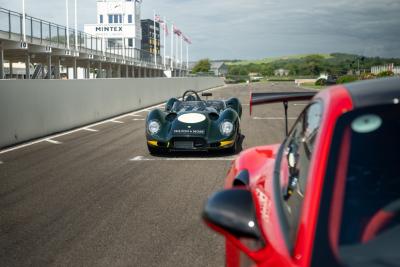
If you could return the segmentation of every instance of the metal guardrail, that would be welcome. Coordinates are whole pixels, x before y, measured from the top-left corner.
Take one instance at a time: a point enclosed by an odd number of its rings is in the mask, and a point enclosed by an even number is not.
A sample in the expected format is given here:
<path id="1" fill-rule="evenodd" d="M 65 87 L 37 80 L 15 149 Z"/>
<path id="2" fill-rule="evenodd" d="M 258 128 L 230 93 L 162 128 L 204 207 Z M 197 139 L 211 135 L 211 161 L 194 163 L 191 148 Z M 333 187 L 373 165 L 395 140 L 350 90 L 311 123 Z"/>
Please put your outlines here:
<path id="1" fill-rule="evenodd" d="M 75 30 L 61 25 L 26 15 L 25 18 L 26 41 L 30 43 L 40 42 L 40 44 L 47 45 L 53 48 L 68 49 L 84 53 L 98 54 L 102 54 L 107 57 L 121 57 L 128 61 L 159 67 L 163 67 L 163 58 L 160 56 L 157 57 L 157 64 L 154 64 L 154 54 L 144 50 L 133 48 L 124 48 L 120 45 L 115 45 L 105 44 L 104 39 L 81 31 L 77 31 L 77 47 L 75 47 Z M 0 31 L 8 33 L 9 39 L 14 35 L 20 35 L 22 41 L 22 35 L 23 15 L 17 12 L 5 9 L 0 7 Z M 166 67 L 171 66 L 170 59 L 166 59 Z M 67 36 L 69 36 L 70 48 L 67 44 Z M 180 67 L 180 64 L 174 64 L 175 67 Z M 183 70 L 187 66 L 182 66 Z"/>

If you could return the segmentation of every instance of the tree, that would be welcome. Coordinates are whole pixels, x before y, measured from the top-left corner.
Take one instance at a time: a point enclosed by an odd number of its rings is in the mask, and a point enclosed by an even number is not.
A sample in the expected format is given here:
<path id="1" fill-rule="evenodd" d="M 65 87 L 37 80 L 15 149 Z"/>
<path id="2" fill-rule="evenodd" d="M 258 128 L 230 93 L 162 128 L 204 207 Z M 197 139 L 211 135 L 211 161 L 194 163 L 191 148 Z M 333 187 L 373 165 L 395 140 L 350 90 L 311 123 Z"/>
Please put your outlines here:
<path id="1" fill-rule="evenodd" d="M 387 77 L 394 76 L 394 73 L 391 71 L 384 71 L 382 72 L 381 72 L 376 76 L 380 78 L 383 77 Z"/>
<path id="2" fill-rule="evenodd" d="M 211 67 L 211 64 L 209 59 L 202 59 L 195 65 L 192 71 L 192 73 L 207 72 L 209 72 Z"/>
<path id="3" fill-rule="evenodd" d="M 264 64 L 262 67 L 261 74 L 264 76 L 273 76 L 274 74 L 274 70 L 271 65 Z"/>

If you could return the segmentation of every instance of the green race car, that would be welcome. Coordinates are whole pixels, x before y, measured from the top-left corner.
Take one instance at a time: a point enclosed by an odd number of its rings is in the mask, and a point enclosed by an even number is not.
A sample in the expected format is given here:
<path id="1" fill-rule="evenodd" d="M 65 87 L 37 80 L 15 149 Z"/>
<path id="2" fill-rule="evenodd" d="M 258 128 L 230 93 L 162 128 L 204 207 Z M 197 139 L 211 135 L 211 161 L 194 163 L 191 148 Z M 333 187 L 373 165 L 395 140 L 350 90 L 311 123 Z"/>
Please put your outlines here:
<path id="1" fill-rule="evenodd" d="M 166 104 L 165 110 L 156 109 L 151 111 L 148 115 L 146 121 L 146 134 L 148 150 L 152 154 L 165 153 L 169 151 L 199 151 L 224 150 L 231 153 L 235 153 L 239 148 L 240 136 L 240 120 L 242 112 L 242 107 L 240 101 L 236 98 L 231 98 L 227 100 L 202 100 L 196 91 L 186 91 L 183 95 L 181 100 L 174 98 L 169 99 Z M 203 93 L 202 96 L 212 96 L 212 93 Z"/>

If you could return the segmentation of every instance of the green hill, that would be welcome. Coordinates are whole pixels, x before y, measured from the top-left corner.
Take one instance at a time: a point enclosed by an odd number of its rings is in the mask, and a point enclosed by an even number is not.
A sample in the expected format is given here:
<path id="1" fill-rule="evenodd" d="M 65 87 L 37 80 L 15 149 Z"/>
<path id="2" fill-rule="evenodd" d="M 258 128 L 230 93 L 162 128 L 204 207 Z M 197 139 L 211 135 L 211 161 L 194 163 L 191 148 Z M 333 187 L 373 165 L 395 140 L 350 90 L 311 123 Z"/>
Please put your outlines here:
<path id="1" fill-rule="evenodd" d="M 280 57 L 268 58 L 260 60 L 246 61 L 226 61 L 228 68 L 228 74 L 234 76 L 244 76 L 250 73 L 259 73 L 264 76 L 274 76 L 274 71 L 278 69 L 288 69 L 291 76 L 309 76 L 318 77 L 323 72 L 339 76 L 344 75 L 350 72 L 354 72 L 359 69 L 362 72 L 369 72 L 371 67 L 374 66 L 392 63 L 396 65 L 400 65 L 400 59 L 396 58 L 390 58 L 368 57 L 357 55 L 341 53 L 334 53 L 330 54 L 321 54 L 299 55 L 295 55 Z"/>
<path id="2" fill-rule="evenodd" d="M 297 55 L 293 55 L 277 57 L 266 58 L 258 60 L 244 60 L 240 61 L 236 60 L 232 61 L 226 61 L 224 62 L 228 65 L 239 65 L 258 64 L 264 64 L 271 63 L 277 61 L 292 60 L 296 60 L 303 59 L 311 55 L 311 54 L 299 54 Z M 312 54 L 313 55 L 317 55 L 322 57 L 325 59 L 333 58 L 331 54 Z"/>

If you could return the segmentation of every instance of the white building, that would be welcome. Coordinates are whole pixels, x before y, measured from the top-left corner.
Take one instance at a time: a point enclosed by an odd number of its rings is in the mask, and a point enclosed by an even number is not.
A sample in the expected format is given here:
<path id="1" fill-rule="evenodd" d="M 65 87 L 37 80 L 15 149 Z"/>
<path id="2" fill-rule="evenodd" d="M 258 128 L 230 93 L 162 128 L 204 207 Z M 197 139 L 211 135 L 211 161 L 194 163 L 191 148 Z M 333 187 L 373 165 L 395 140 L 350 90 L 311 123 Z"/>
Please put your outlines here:
<path id="1" fill-rule="evenodd" d="M 228 66 L 223 62 L 211 62 L 211 64 L 210 71 L 214 72 L 215 76 L 226 76 L 228 73 Z"/>
<path id="2" fill-rule="evenodd" d="M 104 50 L 121 54 L 124 52 L 130 56 L 140 57 L 139 52 L 141 48 L 142 31 L 141 30 L 141 0 L 97 0 L 97 24 L 85 24 L 84 29 L 85 32 L 104 39 Z"/>
<path id="3" fill-rule="evenodd" d="M 278 69 L 274 71 L 274 75 L 277 76 L 282 76 L 280 77 L 284 76 L 288 76 L 290 72 L 289 70 L 284 69 L 280 68 L 282 69 Z"/>
<path id="4" fill-rule="evenodd" d="M 375 74 L 376 75 L 382 72 L 388 71 L 392 71 L 395 74 L 400 74 L 400 66 L 394 66 L 393 62 L 392 64 L 383 65 L 379 66 L 375 66 L 371 67 L 371 73 Z"/>

